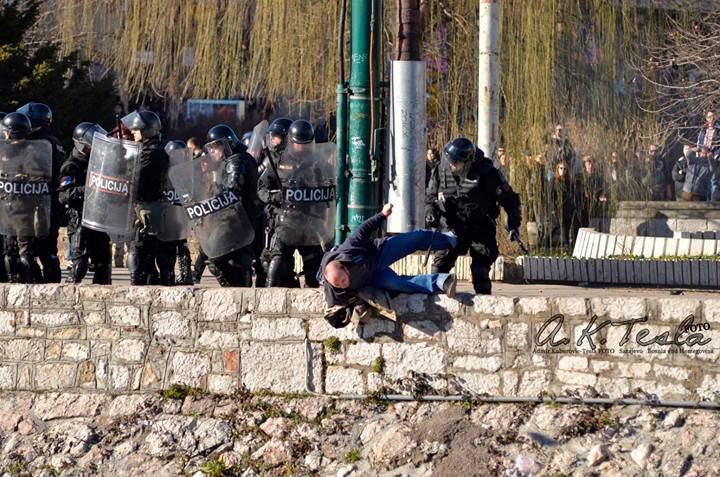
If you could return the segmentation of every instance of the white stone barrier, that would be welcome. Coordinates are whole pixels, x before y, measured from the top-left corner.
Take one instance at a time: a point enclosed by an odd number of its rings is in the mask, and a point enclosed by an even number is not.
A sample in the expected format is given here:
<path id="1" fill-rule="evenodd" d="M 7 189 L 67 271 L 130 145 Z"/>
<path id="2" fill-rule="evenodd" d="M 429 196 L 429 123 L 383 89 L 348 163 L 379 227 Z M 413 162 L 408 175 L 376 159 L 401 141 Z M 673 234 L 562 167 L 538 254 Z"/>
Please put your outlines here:
<path id="1" fill-rule="evenodd" d="M 572 256 L 579 258 L 594 259 L 618 256 L 634 256 L 640 258 L 678 257 L 689 257 L 712 256 L 720 251 L 720 241 L 710 237 L 710 233 L 705 234 L 701 237 L 686 234 L 671 238 L 643 236 L 617 235 L 598 232 L 591 228 L 581 228 L 578 232 Z"/>
<path id="2" fill-rule="evenodd" d="M 7 390 L 123 392 L 153 392 L 179 383 L 218 393 L 232 393 L 240 389 L 286 393 L 362 394 L 383 391 L 410 394 L 421 386 L 438 393 L 484 393 L 507 396 L 536 396 L 542 393 L 599 393 L 615 399 L 638 389 L 665 399 L 715 399 L 720 391 L 720 333 L 720 301 L 673 297 L 662 298 L 620 297 L 586 298 L 581 296 L 524 298 L 459 295 L 459 301 L 442 296 L 400 295 L 391 301 L 398 322 L 377 318 L 341 329 L 331 328 L 322 317 L 324 305 L 320 290 L 254 289 L 218 289 L 51 285 L 1 285 L 0 290 L 0 387 Z"/>

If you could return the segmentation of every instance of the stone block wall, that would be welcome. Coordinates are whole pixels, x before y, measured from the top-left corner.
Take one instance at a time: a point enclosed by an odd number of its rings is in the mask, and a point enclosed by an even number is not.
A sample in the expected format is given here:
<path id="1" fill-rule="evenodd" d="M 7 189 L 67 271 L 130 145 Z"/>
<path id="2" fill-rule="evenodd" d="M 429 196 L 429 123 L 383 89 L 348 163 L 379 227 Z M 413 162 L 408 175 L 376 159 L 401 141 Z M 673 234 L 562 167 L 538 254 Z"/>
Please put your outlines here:
<path id="1" fill-rule="evenodd" d="M 528 396 L 574 392 L 621 397 L 638 389 L 665 399 L 714 399 L 720 392 L 720 301 L 672 297 L 662 299 L 557 297 L 522 298 L 460 295 L 459 302 L 443 296 L 400 295 L 392 303 L 400 317 L 398 322 L 374 318 L 363 324 L 335 330 L 322 319 L 323 301 L 319 290 L 253 289 L 215 289 L 38 285 L 1 285 L 0 290 L 0 389 L 123 392 L 152 392 L 180 383 L 219 393 L 231 393 L 239 388 L 287 393 L 305 392 L 362 394 L 383 391 L 406 393 L 475 393 Z M 685 317 L 693 315 L 695 329 L 702 329 L 700 338 L 687 331 L 675 336 Z M 593 349 L 587 338 L 577 345 L 583 329 L 596 327 L 607 320 L 612 321 L 591 334 Z M 539 340 L 570 341 L 556 346 L 535 343 L 538 332 Z M 631 327 L 617 325 L 618 321 L 648 319 Z M 620 344 L 626 332 L 629 342 Z"/>

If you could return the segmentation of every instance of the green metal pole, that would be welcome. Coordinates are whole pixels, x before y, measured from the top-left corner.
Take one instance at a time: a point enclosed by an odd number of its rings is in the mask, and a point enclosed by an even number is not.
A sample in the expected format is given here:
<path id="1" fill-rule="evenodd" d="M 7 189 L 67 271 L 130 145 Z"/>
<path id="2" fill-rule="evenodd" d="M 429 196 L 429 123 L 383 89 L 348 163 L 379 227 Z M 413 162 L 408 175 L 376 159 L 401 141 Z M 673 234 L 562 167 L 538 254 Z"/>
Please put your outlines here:
<path id="1" fill-rule="evenodd" d="M 340 83 L 337 87 L 337 113 L 336 122 L 337 126 L 336 131 L 337 150 L 336 183 L 336 226 L 335 243 L 340 244 L 345 240 L 347 229 L 347 136 L 347 111 L 348 91 L 347 86 Z"/>
<path id="2" fill-rule="evenodd" d="M 348 224 L 350 232 L 355 230 L 378 209 L 376 188 L 373 183 L 372 159 L 370 155 L 371 128 L 370 81 L 374 80 L 377 87 L 377 75 L 380 65 L 374 64 L 374 79 L 370 77 L 370 41 L 372 0 L 351 0 L 351 66 L 349 86 L 348 163 L 350 174 L 348 188 Z M 373 49 L 378 47 L 376 41 Z M 377 117 L 377 106 L 375 112 Z"/>

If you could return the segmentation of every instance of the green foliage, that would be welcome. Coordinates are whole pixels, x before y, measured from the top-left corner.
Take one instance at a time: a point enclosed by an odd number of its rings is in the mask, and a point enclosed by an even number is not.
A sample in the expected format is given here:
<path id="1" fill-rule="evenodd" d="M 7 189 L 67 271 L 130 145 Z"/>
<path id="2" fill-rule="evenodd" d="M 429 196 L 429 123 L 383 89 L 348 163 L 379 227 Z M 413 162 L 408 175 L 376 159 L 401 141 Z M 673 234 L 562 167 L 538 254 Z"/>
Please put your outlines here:
<path id="1" fill-rule="evenodd" d="M 166 390 L 162 391 L 162 396 L 166 399 L 175 399 L 180 400 L 184 399 L 187 395 L 197 396 L 207 394 L 200 389 L 191 387 L 186 385 L 178 384 L 173 384 Z"/>
<path id="2" fill-rule="evenodd" d="M 385 365 L 385 360 L 381 355 L 374 360 L 372 368 L 373 372 L 380 374 L 384 373 Z"/>
<path id="3" fill-rule="evenodd" d="M 225 463 L 219 460 L 215 459 L 207 462 L 198 469 L 208 477 L 228 477 L 231 475 L 232 469 L 226 466 Z"/>
<path id="4" fill-rule="evenodd" d="M 360 460 L 361 458 L 361 454 L 359 450 L 357 449 L 353 449 L 346 454 L 345 455 L 343 459 L 346 464 L 352 464 Z"/>
<path id="5" fill-rule="evenodd" d="M 30 101 L 46 103 L 53 111 L 54 129 L 66 148 L 71 146 L 71 132 L 75 125 L 83 121 L 100 122 L 109 127 L 114 106 L 118 100 L 112 77 L 95 80 L 90 78 L 91 63 L 79 60 L 77 53 L 61 54 L 55 43 L 26 44 L 23 39 L 26 33 L 35 23 L 38 17 L 39 2 L 32 1 L 22 10 L 15 4 L 5 2 L 0 9 L 0 70 L 3 74 L 0 84 L 0 110 L 9 112 Z"/>
<path id="6" fill-rule="evenodd" d="M 335 353 L 339 353 L 341 348 L 341 342 L 337 337 L 333 336 L 332 336 L 328 338 L 324 341 L 325 348 L 326 347 L 330 352 Z"/>

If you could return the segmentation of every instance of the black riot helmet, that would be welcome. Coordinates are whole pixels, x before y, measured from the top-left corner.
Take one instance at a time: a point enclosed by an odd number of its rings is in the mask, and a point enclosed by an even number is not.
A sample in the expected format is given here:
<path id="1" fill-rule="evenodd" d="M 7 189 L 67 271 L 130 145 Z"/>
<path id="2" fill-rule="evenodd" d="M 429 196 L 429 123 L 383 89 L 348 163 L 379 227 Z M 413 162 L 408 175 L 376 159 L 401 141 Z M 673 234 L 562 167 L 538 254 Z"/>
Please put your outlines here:
<path id="1" fill-rule="evenodd" d="M 94 134 L 97 132 L 104 135 L 108 134 L 99 124 L 88 122 L 83 122 L 74 127 L 72 138 L 75 146 L 78 151 L 85 152 L 91 148 Z"/>
<path id="2" fill-rule="evenodd" d="M 30 119 L 24 114 L 15 112 L 6 115 L 2 120 L 2 128 L 6 133 L 9 139 L 16 140 L 25 139 L 31 132 L 32 127 Z"/>
<path id="3" fill-rule="evenodd" d="M 270 151 L 283 151 L 287 143 L 287 139 L 288 131 L 293 121 L 288 118 L 278 118 L 271 123 L 266 133 L 266 145 Z M 278 138 L 274 140 L 273 138 Z"/>
<path id="4" fill-rule="evenodd" d="M 49 127 L 52 122 L 52 111 L 46 104 L 34 102 L 30 102 L 17 109 L 17 112 L 23 114 L 29 118 L 31 122 L 32 131 L 36 131 L 44 127 Z"/>
<path id="5" fill-rule="evenodd" d="M 231 127 L 224 124 L 213 126 L 207 133 L 207 144 L 224 139 L 233 151 L 242 144 L 242 142 Z"/>
<path id="6" fill-rule="evenodd" d="M 133 111 L 133 112 L 122 118 L 121 121 L 125 127 L 132 131 L 136 130 L 140 131 L 143 139 L 159 138 L 162 126 L 161 121 L 158 115 L 151 111 Z"/>
<path id="7" fill-rule="evenodd" d="M 287 117 L 281 117 L 273 120 L 269 127 L 269 129 L 273 127 L 274 126 L 278 126 L 283 127 L 287 134 L 287 132 L 292 124 L 293 120 Z"/>
<path id="8" fill-rule="evenodd" d="M 187 144 L 183 141 L 177 140 L 172 140 L 174 141 L 170 141 L 166 144 L 164 149 L 166 153 L 169 153 L 174 150 L 186 149 L 187 148 Z"/>
<path id="9" fill-rule="evenodd" d="M 307 144 L 313 142 L 314 138 L 314 130 L 312 124 L 308 121 L 300 119 L 293 122 L 289 128 L 288 139 L 295 144 Z"/>
<path id="10" fill-rule="evenodd" d="M 253 133 L 252 131 L 246 131 L 242 136 L 241 143 L 247 147 L 249 147 Z"/>
<path id="11" fill-rule="evenodd" d="M 466 138 L 457 138 L 447 143 L 444 149 L 444 155 L 450 166 L 451 171 L 454 173 L 463 173 L 467 168 L 469 163 L 476 159 L 480 159 L 485 156 L 480 149 L 476 148 L 472 141 Z"/>

